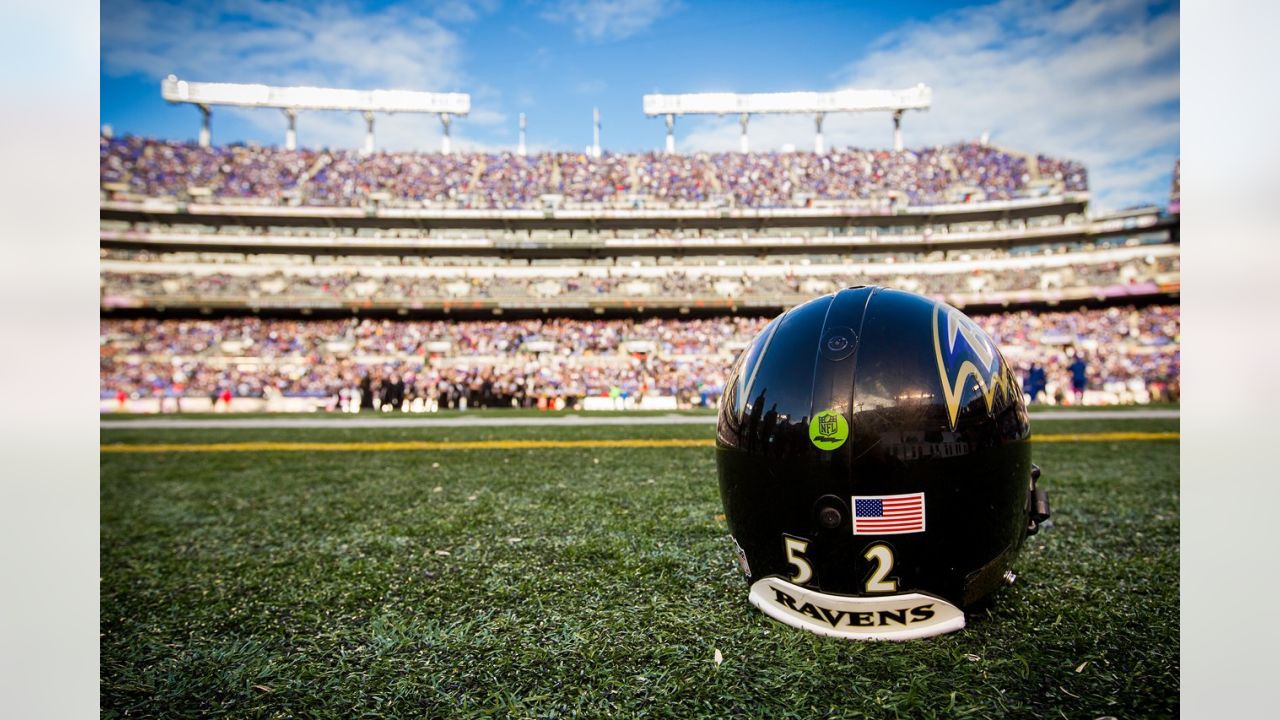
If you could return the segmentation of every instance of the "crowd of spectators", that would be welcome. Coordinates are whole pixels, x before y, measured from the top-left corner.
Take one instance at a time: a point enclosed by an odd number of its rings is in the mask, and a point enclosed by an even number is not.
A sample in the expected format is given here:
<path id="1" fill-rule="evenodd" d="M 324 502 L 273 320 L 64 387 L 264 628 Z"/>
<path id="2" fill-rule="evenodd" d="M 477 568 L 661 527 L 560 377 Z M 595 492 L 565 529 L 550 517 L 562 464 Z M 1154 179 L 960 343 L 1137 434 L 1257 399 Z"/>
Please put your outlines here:
<path id="1" fill-rule="evenodd" d="M 349 150 L 290 150 L 243 145 L 204 148 L 191 144 L 126 136 L 100 139 L 100 178 L 104 191 L 159 197 L 203 197 L 269 203 L 295 203 L 326 206 L 363 206 L 373 201 L 391 204 L 440 204 L 451 207 L 520 208 L 537 207 L 547 195 L 578 203 L 624 205 L 636 202 L 718 204 L 752 207 L 796 206 L 815 201 L 850 201 L 899 196 L 912 205 L 1016 198 L 1047 185 L 1071 192 L 1087 190 L 1087 172 L 1078 162 L 1039 156 L 1033 159 L 976 143 L 904 151 L 841 149 L 822 154 L 807 152 L 605 154 L 597 159 L 580 153 L 546 153 L 523 156 L 510 153 L 457 153 L 376 152 L 368 155 Z"/>
<path id="2" fill-rule="evenodd" d="M 861 284 L 888 284 L 928 295 L 975 294 L 1010 291 L 1102 287 L 1143 282 L 1180 269 L 1179 256 L 1163 256 L 1140 259 L 1075 265 L 1048 269 L 1035 267 L 941 273 L 860 277 L 852 274 L 787 274 L 765 275 L 745 267 L 740 274 L 700 275 L 674 267 L 656 277 L 631 274 L 621 267 L 602 277 L 582 271 L 570 277 L 525 276 L 453 277 L 348 271 L 322 275 L 301 275 L 266 269 L 250 276 L 220 272 L 205 274 L 138 272 L 102 272 L 100 289 L 104 304 L 119 303 L 123 297 L 170 305 L 199 301 L 237 301 L 257 305 L 279 303 L 290 306 L 334 302 L 393 302 L 480 299 L 577 301 L 600 298 L 639 299 L 651 297 L 686 300 L 733 298 L 771 300 L 816 295 L 839 287 Z"/>
<path id="3" fill-rule="evenodd" d="M 416 399 L 430 407 L 575 405 L 587 396 L 656 394 L 676 397 L 682 406 L 712 405 L 719 399 L 733 356 L 767 325 L 769 318 L 726 317 L 706 319 L 594 320 L 567 319 L 498 321 L 291 320 L 229 317 L 209 320 L 104 319 L 101 324 L 100 388 L 104 397 L 222 396 L 261 397 L 272 395 L 309 396 L 343 401 L 409 403 Z M 1022 378 L 1037 366 L 1051 378 L 1046 393 L 1062 393 L 1071 364 L 1078 358 L 1086 364 L 1089 386 L 1099 390 L 1144 391 L 1155 397 L 1176 397 L 1180 367 L 1180 325 L 1178 305 L 1043 313 L 1017 312 L 977 317 Z"/>
<path id="4" fill-rule="evenodd" d="M 1020 378 L 1027 379 L 1033 367 L 1039 367 L 1051 379 L 1047 388 L 1041 388 L 1049 397 L 1035 399 L 1063 402 L 1070 384 L 1067 378 L 1076 359 L 1083 361 L 1088 388 L 1116 393 L 1136 395 L 1145 390 L 1153 399 L 1177 400 L 1180 386 L 1180 308 L 1177 304 L 1136 309 L 1119 307 L 1083 312 L 1038 313 L 1026 311 L 984 316 L 976 319 L 996 341 Z"/>
<path id="5" fill-rule="evenodd" d="M 589 358 L 618 352 L 623 343 L 639 341 L 653 344 L 655 351 L 663 355 L 713 355 L 735 341 L 746 341 L 765 325 L 758 318 L 738 317 L 674 321 L 657 319 L 584 321 L 564 318 L 498 321 L 293 320 L 228 317 L 215 320 L 102 319 L 101 340 L 105 355 L 156 356 L 208 356 L 242 354 L 266 361 L 334 353 L 329 347 L 341 344 L 343 352 L 358 356 L 421 356 L 431 354 L 430 343 L 448 343 L 452 357 L 517 355 L 531 343 L 550 342 L 556 346 L 555 355 Z"/>
<path id="6" fill-rule="evenodd" d="M 358 387 L 364 376 L 388 383 L 394 374 L 420 395 L 456 405 L 473 383 L 480 394 L 470 398 L 471 406 L 491 404 L 489 384 L 504 390 L 519 386 L 521 399 L 583 397 L 616 389 L 627 394 L 656 393 L 704 401 L 702 395 L 723 385 L 725 362 L 719 355 L 736 339 L 748 338 L 762 326 L 758 319 L 736 318 L 674 322 L 535 320 L 503 322 L 385 321 L 303 321 L 226 318 L 214 321 L 102 320 L 102 391 L 140 396 L 172 393 L 175 383 L 186 393 L 216 396 L 227 390 L 236 396 L 259 397 L 269 393 L 326 396 Z"/>

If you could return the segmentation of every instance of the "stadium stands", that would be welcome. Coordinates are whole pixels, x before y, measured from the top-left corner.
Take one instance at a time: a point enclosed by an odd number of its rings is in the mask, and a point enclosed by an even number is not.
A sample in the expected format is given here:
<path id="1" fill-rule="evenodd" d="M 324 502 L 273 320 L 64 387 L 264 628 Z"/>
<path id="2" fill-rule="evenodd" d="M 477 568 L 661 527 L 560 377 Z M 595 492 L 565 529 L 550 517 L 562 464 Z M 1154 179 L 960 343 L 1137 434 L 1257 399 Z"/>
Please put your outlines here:
<path id="1" fill-rule="evenodd" d="M 1179 283 L 1179 247 L 1167 244 L 1047 254 L 984 252 L 979 259 L 923 261 L 909 257 L 900 262 L 872 262 L 828 256 L 788 263 L 650 264 L 544 262 L 534 266 L 521 262 L 403 266 L 394 263 L 373 265 L 330 260 L 309 265 L 286 265 L 257 261 L 232 263 L 120 260 L 104 260 L 101 287 L 102 307 L 149 307 L 357 308 L 438 307 L 463 301 L 480 302 L 482 307 L 509 307 L 536 304 L 554 307 L 640 303 L 655 307 L 731 301 L 758 307 L 786 307 L 840 287 L 859 284 L 885 284 L 967 304 L 1152 294 Z"/>
<path id="2" fill-rule="evenodd" d="M 826 153 L 578 154 L 438 154 L 199 146 L 158 140 L 103 137 L 101 150 L 101 390 L 105 410 L 207 407 L 261 410 L 356 409 L 386 403 L 411 412 L 464 407 L 707 407 L 717 402 L 732 358 L 775 312 L 841 286 L 876 283 L 929 294 L 978 314 L 1022 377 L 1036 364 L 1049 376 L 1042 401 L 1069 401 L 1067 367 L 1077 354 L 1089 364 L 1088 403 L 1141 402 L 1177 396 L 1179 359 L 1177 220 L 1152 207 L 1090 217 L 1085 169 L 1072 161 L 969 143 L 901 152 L 848 149 Z M 1112 306 L 1064 310 L 1068 303 Z"/>
<path id="3" fill-rule="evenodd" d="M 404 409 L 438 407 L 457 407 L 464 396 L 468 406 L 547 406 L 549 402 L 579 406 L 585 398 L 617 395 L 638 403 L 646 395 L 674 398 L 678 406 L 710 406 L 718 400 L 731 359 L 769 320 L 762 317 L 726 317 L 705 319 L 593 320 L 556 319 L 474 322 L 374 320 L 296 320 L 244 318 L 209 320 L 103 319 L 101 329 L 101 390 L 106 401 L 121 393 L 136 399 L 175 395 L 213 397 L 225 390 L 238 397 L 297 396 L 316 398 L 322 407 L 338 407 L 370 376 L 375 396 L 395 375 L 406 383 Z M 1048 369 L 1050 396 L 1067 386 L 1066 368 L 1073 353 L 1084 356 L 1099 400 L 1143 399 L 1176 393 L 1180 358 L 1178 306 L 1147 306 L 1044 313 L 1018 312 L 977 317 L 1022 377 L 1034 362 Z"/>
<path id="4" fill-rule="evenodd" d="M 131 137 L 100 140 L 100 178 L 106 196 L 169 197 L 320 206 L 362 206 L 369 203 L 472 208 L 538 208 L 551 199 L 583 204 L 627 206 L 642 202 L 675 205 L 721 204 L 758 208 L 802 206 L 816 202 L 896 197 L 909 206 L 1040 196 L 1053 191 L 1087 191 L 1087 172 L 1079 163 L 1042 156 L 1032 158 L 973 143 L 901 152 L 849 149 L 822 153 L 607 154 L 598 159 L 575 153 L 547 153 L 525 157 L 512 154 L 437 154 L 382 152 L 366 156 L 347 150 L 285 150 L 248 146 L 202 148 L 196 145 Z"/>

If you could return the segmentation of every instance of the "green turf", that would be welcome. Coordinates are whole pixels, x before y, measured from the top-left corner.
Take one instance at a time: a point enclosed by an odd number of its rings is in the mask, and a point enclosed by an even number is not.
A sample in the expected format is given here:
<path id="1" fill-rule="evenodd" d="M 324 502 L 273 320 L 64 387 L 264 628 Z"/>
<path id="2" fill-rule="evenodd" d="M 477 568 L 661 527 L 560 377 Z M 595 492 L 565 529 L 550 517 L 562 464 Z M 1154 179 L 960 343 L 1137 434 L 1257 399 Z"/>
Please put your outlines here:
<path id="1" fill-rule="evenodd" d="M 106 717 L 902 717 L 1153 717 L 1178 713 L 1178 443 L 1162 442 L 1040 444 L 1033 450 L 1054 503 L 1054 526 L 1031 538 L 1016 568 L 1021 579 L 959 633 L 903 644 L 869 644 L 821 638 L 775 624 L 750 606 L 721 520 L 712 452 L 701 448 L 409 452 L 104 455 L 101 461 L 101 705 Z M 104 429 L 103 442 L 679 437 L 707 437 L 702 426 L 158 431 Z M 1176 421 L 1046 422 L 1036 433 L 1177 429 Z"/>

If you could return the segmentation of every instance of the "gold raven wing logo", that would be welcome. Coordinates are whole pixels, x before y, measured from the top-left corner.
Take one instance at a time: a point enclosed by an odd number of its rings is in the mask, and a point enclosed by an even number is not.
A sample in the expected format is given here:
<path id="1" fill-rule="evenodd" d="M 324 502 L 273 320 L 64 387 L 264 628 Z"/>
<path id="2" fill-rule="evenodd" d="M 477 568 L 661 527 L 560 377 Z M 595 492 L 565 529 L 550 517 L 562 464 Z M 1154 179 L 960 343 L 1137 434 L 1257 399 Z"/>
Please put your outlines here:
<path id="1" fill-rule="evenodd" d="M 982 329 L 956 309 L 939 302 L 934 307 L 932 316 L 933 338 L 937 365 L 950 425 L 954 429 L 970 376 L 976 380 L 977 390 L 984 400 L 988 412 L 992 411 L 997 391 L 1007 392 L 1010 382 L 1003 360 L 996 346 Z"/>

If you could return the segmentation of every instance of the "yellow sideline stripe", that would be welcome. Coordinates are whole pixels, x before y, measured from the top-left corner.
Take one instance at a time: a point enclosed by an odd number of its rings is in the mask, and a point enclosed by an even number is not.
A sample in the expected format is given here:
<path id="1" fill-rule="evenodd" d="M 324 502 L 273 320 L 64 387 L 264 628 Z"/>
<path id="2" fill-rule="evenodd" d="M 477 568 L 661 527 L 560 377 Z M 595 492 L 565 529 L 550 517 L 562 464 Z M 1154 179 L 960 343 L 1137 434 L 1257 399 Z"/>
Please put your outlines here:
<path id="1" fill-rule="evenodd" d="M 655 448 L 714 447 L 714 439 L 621 439 L 617 440 L 502 440 L 441 442 L 433 441 L 341 442 L 273 442 L 265 441 L 193 444 L 179 443 L 137 444 L 100 444 L 101 453 L 205 453 L 228 452 L 309 452 L 490 450 L 590 448 Z M 1034 438 L 1034 442 L 1085 442 L 1171 440 L 1179 438 L 1179 432 L 1112 432 L 1104 433 L 1043 435 Z"/>
<path id="2" fill-rule="evenodd" d="M 1033 436 L 1033 442 L 1113 442 L 1136 441 L 1175 440 L 1180 439 L 1180 433 L 1175 431 L 1167 432 L 1128 432 L 1076 433 L 1052 434 Z"/>

